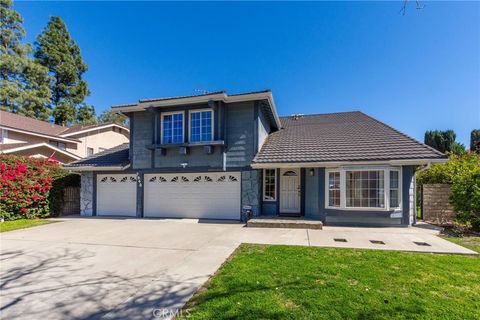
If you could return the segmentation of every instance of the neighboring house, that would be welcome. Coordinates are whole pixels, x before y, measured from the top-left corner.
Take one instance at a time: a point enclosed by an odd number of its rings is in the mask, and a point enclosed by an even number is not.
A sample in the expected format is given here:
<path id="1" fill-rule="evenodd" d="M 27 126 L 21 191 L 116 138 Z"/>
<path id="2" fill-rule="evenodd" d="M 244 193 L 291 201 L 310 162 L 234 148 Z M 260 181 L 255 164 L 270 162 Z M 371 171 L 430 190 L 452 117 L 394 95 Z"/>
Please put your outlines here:
<path id="1" fill-rule="evenodd" d="M 327 224 L 402 225 L 409 225 L 415 222 L 415 171 L 432 163 L 446 161 L 445 155 L 360 112 L 354 112 L 278 117 L 271 91 L 261 91 L 230 95 L 222 91 L 203 95 L 141 100 L 135 104 L 116 106 L 112 109 L 123 113 L 130 118 L 130 142 L 69 165 L 70 169 L 82 173 L 81 209 L 82 215 L 222 219 L 245 220 L 247 211 L 251 210 L 254 216 L 295 216 L 321 220 Z"/>
<path id="2" fill-rule="evenodd" d="M 111 148 L 129 141 L 129 129 L 119 125 L 111 123 L 105 123 L 85 126 L 77 125 L 66 127 L 4 111 L 0 111 L 0 153 L 5 154 L 14 154 L 33 157 L 49 158 L 53 158 L 64 164 L 80 159 Z"/>

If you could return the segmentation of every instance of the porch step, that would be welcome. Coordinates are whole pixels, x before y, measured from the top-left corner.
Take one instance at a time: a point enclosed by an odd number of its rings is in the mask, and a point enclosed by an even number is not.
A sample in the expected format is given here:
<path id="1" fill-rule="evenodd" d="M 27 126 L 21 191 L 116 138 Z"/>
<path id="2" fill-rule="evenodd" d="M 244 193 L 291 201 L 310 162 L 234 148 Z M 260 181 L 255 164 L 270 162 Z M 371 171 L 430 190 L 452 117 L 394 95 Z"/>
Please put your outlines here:
<path id="1" fill-rule="evenodd" d="M 295 218 L 253 218 L 247 221 L 247 227 L 273 228 L 280 228 L 303 229 L 322 229 L 323 225 L 321 221 Z"/>

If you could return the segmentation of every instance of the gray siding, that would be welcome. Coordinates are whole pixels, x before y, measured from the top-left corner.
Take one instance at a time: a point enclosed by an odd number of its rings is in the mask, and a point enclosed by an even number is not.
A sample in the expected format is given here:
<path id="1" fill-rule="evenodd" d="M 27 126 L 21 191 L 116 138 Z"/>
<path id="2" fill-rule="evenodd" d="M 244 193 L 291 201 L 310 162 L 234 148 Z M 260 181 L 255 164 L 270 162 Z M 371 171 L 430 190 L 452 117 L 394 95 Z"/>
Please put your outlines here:
<path id="1" fill-rule="evenodd" d="M 259 151 L 263 145 L 271 130 L 270 125 L 264 114 L 263 110 L 259 110 L 258 115 L 258 144 L 257 151 Z"/>
<path id="2" fill-rule="evenodd" d="M 312 219 L 321 219 L 319 207 L 319 200 L 318 202 L 319 194 L 319 180 L 318 176 L 320 169 L 315 167 L 313 176 L 310 175 L 310 169 L 306 169 L 305 180 L 305 217 Z"/>
<path id="3" fill-rule="evenodd" d="M 155 168 L 180 168 L 180 163 L 188 163 L 188 168 L 197 167 L 217 169 L 222 169 L 223 161 L 223 154 L 221 146 L 215 146 L 213 154 L 205 154 L 203 146 L 198 146 L 196 147 L 189 147 L 189 151 L 187 155 L 181 155 L 179 152 L 179 148 L 168 148 L 165 155 L 161 155 L 159 150 L 155 150 Z"/>
<path id="4" fill-rule="evenodd" d="M 245 167 L 250 165 L 251 161 L 256 154 L 255 149 L 254 124 L 254 102 L 243 102 L 241 103 L 228 104 L 226 108 L 227 125 L 226 132 L 227 135 L 226 140 L 227 145 L 226 152 L 226 167 Z"/>
<path id="5" fill-rule="evenodd" d="M 133 122 L 133 126 L 132 139 L 131 146 L 132 144 L 131 152 L 132 168 L 137 169 L 151 168 L 151 157 L 152 151 L 145 147 L 152 144 L 153 134 L 153 114 L 147 111 L 143 112 L 136 112 L 132 114 Z"/>
<path id="6" fill-rule="evenodd" d="M 181 155 L 178 147 L 167 148 L 164 156 L 159 149 L 153 151 L 147 148 L 154 142 L 154 121 L 155 113 L 149 112 L 136 112 L 131 115 L 132 128 L 131 141 L 131 157 L 133 169 L 148 169 L 153 167 L 160 169 L 179 169 L 181 163 L 188 163 L 188 169 L 198 168 L 202 170 L 219 170 L 224 168 L 224 161 L 227 169 L 248 167 L 256 153 L 256 139 L 255 132 L 261 132 L 264 136 L 268 129 L 268 123 L 263 115 L 259 117 L 258 128 L 255 128 L 255 102 L 245 102 L 232 104 L 221 104 L 215 111 L 215 135 L 217 140 L 225 140 L 226 146 L 215 146 L 212 154 L 205 154 L 203 146 L 192 146 L 188 148 L 188 154 Z M 177 107 L 173 110 L 189 110 L 207 106 L 186 106 L 184 107 Z M 186 122 L 186 142 L 188 139 L 188 112 L 185 116 Z M 159 131 L 156 136 L 159 143 Z"/>

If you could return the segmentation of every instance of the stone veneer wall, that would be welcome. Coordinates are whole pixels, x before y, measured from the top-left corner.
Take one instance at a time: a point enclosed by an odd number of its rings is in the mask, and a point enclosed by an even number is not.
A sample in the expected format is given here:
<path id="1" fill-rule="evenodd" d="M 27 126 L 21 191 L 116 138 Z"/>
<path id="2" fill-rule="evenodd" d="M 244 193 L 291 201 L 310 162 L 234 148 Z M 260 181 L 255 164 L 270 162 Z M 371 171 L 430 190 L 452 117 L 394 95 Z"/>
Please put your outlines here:
<path id="1" fill-rule="evenodd" d="M 86 172 L 81 174 L 81 180 L 80 203 L 80 214 L 84 216 L 92 216 L 93 212 L 93 172 Z"/>
<path id="2" fill-rule="evenodd" d="M 243 206 L 247 205 L 252 207 L 253 216 L 259 216 L 261 210 L 260 206 L 261 186 L 261 170 L 250 170 L 248 171 L 242 171 L 242 190 L 241 197 L 242 213 L 241 217 L 242 221 L 246 221 L 246 217 L 244 213 Z"/>
<path id="3" fill-rule="evenodd" d="M 449 197 L 451 188 L 451 185 L 445 184 L 424 184 L 422 197 L 423 201 L 423 219 L 426 221 L 441 225 L 451 223 L 455 217 L 455 213 L 452 206 L 448 202 Z"/>

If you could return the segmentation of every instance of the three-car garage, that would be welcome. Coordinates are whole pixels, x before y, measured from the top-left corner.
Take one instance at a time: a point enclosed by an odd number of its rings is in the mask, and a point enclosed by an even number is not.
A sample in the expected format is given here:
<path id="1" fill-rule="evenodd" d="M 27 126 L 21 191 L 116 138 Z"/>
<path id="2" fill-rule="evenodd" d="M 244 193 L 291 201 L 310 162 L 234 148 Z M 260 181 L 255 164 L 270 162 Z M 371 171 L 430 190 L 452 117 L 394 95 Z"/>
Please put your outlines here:
<path id="1" fill-rule="evenodd" d="M 150 218 L 185 218 L 208 219 L 224 219 L 239 220 L 241 208 L 241 174 L 237 172 L 211 172 L 207 173 L 145 173 L 142 183 L 135 174 L 97 174 L 97 216 L 136 216 L 137 200 L 137 183 L 143 184 L 143 216 Z"/>

